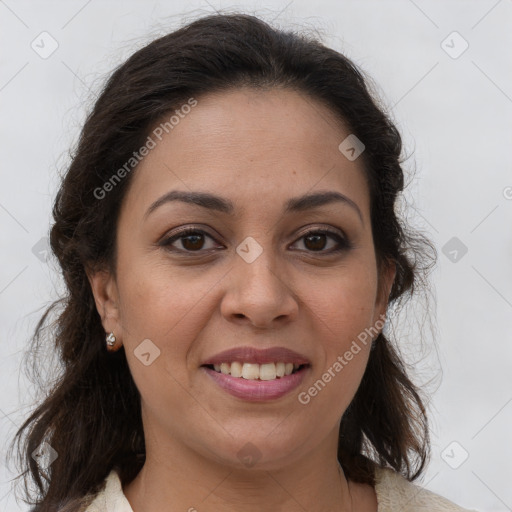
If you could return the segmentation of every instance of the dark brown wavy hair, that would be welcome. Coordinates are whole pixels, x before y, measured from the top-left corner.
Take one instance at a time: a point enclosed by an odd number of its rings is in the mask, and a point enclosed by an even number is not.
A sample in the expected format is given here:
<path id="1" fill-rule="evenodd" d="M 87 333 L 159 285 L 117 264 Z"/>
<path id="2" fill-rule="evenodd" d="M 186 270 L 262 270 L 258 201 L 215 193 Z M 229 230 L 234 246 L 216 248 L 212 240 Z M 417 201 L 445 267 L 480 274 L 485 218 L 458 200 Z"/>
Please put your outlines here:
<path id="1" fill-rule="evenodd" d="M 57 354 L 61 372 L 48 386 L 48 392 L 16 433 L 18 465 L 24 478 L 25 501 L 34 506 L 34 512 L 80 511 L 97 491 L 113 467 L 120 469 L 123 486 L 133 479 L 146 461 L 139 392 L 132 379 L 123 348 L 114 354 L 106 351 L 105 335 L 85 269 L 108 268 L 115 273 L 116 249 L 116 226 L 120 207 L 135 169 L 110 190 L 107 200 L 98 199 L 95 194 L 145 141 L 154 125 L 191 98 L 241 87 L 294 89 L 328 107 L 366 146 L 361 157 L 370 191 L 372 231 L 378 266 L 391 259 L 398 268 L 389 299 L 395 307 L 423 286 L 438 254 L 427 237 L 411 229 L 396 214 L 396 204 L 404 185 L 401 136 L 370 90 L 369 80 L 348 58 L 301 31 L 277 29 L 249 14 L 218 14 L 204 16 L 138 50 L 109 77 L 86 120 L 55 199 L 50 239 L 52 251 L 59 262 L 66 289 L 65 295 L 50 305 L 37 325 L 25 363 L 33 370 L 39 363 L 38 355 L 50 351 Z M 421 474 L 429 457 L 430 447 L 426 410 L 419 391 L 407 374 L 408 368 L 389 339 L 381 333 L 373 346 L 360 387 L 342 418 L 339 436 L 338 458 L 348 479 L 373 484 L 375 466 L 389 466 L 412 481 Z M 46 441 L 59 456 L 46 470 L 31 456 Z M 41 347 L 44 340 L 51 342 L 51 349 Z M 29 492 L 28 479 L 35 485 L 35 491 Z"/>

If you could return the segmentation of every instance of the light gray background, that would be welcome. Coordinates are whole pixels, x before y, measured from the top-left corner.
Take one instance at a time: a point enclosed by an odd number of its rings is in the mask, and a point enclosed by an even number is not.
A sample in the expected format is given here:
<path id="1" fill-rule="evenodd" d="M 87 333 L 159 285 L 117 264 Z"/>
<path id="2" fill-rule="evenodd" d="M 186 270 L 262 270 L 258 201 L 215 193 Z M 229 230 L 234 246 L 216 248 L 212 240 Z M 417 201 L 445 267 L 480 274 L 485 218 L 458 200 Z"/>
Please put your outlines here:
<path id="1" fill-rule="evenodd" d="M 512 253 L 512 123 L 512 71 L 510 63 L 512 4 L 511 0 L 453 1 L 410 0 L 390 1 L 258 1 L 235 4 L 215 1 L 165 2 L 79 0 L 56 2 L 0 0 L 0 35 L 1 169 L 0 212 L 2 256 L 0 283 L 1 360 L 0 433 L 3 460 L 0 466 L 0 511 L 11 512 L 28 509 L 14 498 L 11 482 L 14 468 L 6 466 L 5 447 L 29 410 L 34 392 L 20 372 L 21 355 L 43 307 L 56 294 L 60 284 L 51 261 L 44 262 L 44 251 L 32 249 L 48 233 L 51 206 L 58 179 L 57 169 L 65 168 L 68 148 L 75 141 L 86 111 L 106 74 L 141 45 L 201 14 L 234 8 L 259 15 L 282 26 L 315 27 L 322 31 L 325 43 L 344 52 L 373 77 L 384 102 L 401 129 L 410 158 L 404 167 L 417 173 L 408 195 L 411 222 L 432 237 L 440 253 L 433 279 L 437 298 L 437 328 L 427 337 L 427 349 L 416 366 L 418 383 L 435 380 L 430 405 L 433 448 L 432 461 L 421 484 L 461 505 L 482 511 L 512 511 L 511 383 Z M 48 50 L 51 42 L 40 33 L 46 30 L 58 44 L 57 50 L 45 60 L 31 48 L 32 41 Z M 403 335 L 403 351 L 417 357 L 416 335 Z M 452 237 L 457 237 L 457 254 L 442 249 Z M 464 39 L 470 46 L 459 57 L 452 58 L 464 48 Z M 467 247 L 467 254 L 460 252 L 461 243 Z"/>

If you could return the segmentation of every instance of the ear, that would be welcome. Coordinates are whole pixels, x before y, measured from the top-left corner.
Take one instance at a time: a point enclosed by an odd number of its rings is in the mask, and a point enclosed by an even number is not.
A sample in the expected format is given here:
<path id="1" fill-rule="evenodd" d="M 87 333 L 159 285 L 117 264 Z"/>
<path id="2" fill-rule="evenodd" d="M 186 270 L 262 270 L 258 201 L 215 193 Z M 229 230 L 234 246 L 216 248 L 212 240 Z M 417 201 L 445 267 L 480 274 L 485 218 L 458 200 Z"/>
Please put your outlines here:
<path id="1" fill-rule="evenodd" d="M 122 338 L 122 332 L 119 307 L 119 296 L 116 282 L 112 273 L 106 270 L 93 270 L 95 271 L 86 270 L 87 275 L 95 301 L 97 311 L 101 318 L 103 327 L 106 333 L 113 332 L 117 338 Z"/>
<path id="2" fill-rule="evenodd" d="M 386 313 L 389 301 L 389 297 L 396 275 L 396 263 L 391 260 L 387 260 L 382 263 L 379 273 L 379 278 L 377 294 L 375 305 L 375 312 L 373 321 L 373 325 L 375 325 L 379 319 L 382 319 Z"/>

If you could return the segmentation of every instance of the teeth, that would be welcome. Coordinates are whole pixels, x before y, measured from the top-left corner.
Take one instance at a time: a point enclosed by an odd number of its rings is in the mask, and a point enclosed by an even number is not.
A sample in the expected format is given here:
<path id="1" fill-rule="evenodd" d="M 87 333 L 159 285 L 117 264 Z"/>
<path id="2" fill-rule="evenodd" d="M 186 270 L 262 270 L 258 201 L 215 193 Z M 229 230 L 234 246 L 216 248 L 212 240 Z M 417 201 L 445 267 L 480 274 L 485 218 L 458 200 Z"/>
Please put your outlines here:
<path id="1" fill-rule="evenodd" d="M 298 369 L 300 365 L 299 364 L 279 362 L 275 363 L 268 363 L 262 364 L 233 362 L 229 363 L 214 364 L 214 370 L 220 373 L 250 380 L 272 380 L 290 375 L 293 371 Z"/>
<path id="2" fill-rule="evenodd" d="M 242 377 L 245 379 L 254 380 L 259 378 L 259 365 L 257 364 L 244 363 L 242 369 Z"/>
<path id="3" fill-rule="evenodd" d="M 267 363 L 269 364 L 264 364 L 260 365 L 259 370 L 259 376 L 260 380 L 272 380 L 276 379 L 277 375 L 276 366 L 274 363 Z"/>
<path id="4" fill-rule="evenodd" d="M 241 363 L 237 362 L 232 362 L 230 370 L 231 376 L 236 377 L 242 377 L 243 374 L 242 369 L 243 371 L 243 366 Z"/>

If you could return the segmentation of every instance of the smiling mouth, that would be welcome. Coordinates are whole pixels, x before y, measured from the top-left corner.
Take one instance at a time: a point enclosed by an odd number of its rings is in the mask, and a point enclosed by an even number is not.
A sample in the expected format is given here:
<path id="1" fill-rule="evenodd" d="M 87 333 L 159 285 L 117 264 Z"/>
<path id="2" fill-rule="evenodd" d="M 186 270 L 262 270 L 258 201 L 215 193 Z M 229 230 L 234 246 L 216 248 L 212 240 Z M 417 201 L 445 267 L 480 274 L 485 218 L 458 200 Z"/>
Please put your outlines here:
<path id="1" fill-rule="evenodd" d="M 258 380 L 263 381 L 276 380 L 296 373 L 309 366 L 309 364 L 299 364 L 280 362 L 275 363 L 273 362 L 262 364 L 233 361 L 232 363 L 210 364 L 202 365 L 207 368 L 216 372 L 236 378 L 251 380 Z"/>

